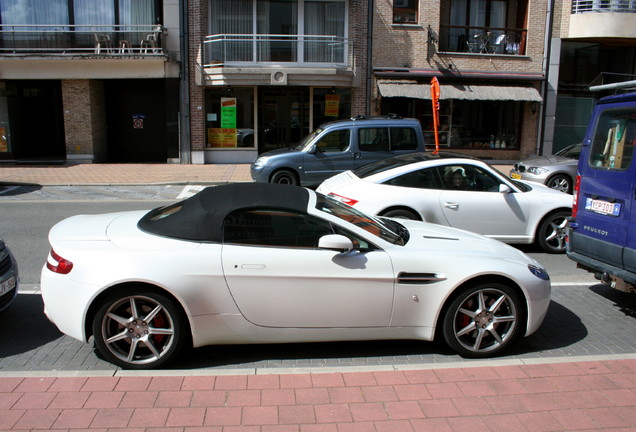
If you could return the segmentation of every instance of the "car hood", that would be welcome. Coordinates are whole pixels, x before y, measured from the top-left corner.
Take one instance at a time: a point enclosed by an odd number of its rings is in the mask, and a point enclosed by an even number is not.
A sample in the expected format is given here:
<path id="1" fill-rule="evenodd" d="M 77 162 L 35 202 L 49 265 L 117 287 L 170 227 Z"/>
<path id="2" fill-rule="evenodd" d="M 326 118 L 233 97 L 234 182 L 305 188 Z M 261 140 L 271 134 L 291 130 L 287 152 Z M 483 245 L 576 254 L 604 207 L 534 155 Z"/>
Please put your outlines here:
<path id="1" fill-rule="evenodd" d="M 269 151 L 266 152 L 259 155 L 258 157 L 269 157 L 281 155 L 286 154 L 297 153 L 302 151 L 291 147 L 284 147 L 286 148 L 281 148 Z"/>
<path id="2" fill-rule="evenodd" d="M 527 166 L 533 166 L 540 167 L 554 165 L 561 165 L 568 164 L 575 165 L 579 162 L 575 159 L 569 158 L 562 156 L 548 155 L 550 156 L 542 156 L 536 155 L 520 161 L 520 164 Z"/>
<path id="3" fill-rule="evenodd" d="M 539 265 L 536 261 L 517 249 L 501 242 L 484 236 L 463 230 L 431 223 L 411 220 L 395 219 L 408 229 L 410 236 L 405 248 L 424 250 L 438 250 L 455 255 L 478 255 L 482 257 L 486 255 L 508 259 L 513 258 L 517 261 L 525 263 Z"/>

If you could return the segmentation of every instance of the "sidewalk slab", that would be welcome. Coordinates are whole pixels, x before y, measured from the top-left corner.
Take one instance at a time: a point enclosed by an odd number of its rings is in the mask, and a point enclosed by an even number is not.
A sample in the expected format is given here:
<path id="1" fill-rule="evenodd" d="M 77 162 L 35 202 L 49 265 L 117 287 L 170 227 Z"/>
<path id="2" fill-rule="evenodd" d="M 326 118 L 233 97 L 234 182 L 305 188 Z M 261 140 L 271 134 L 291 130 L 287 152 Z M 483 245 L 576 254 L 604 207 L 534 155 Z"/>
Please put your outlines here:
<path id="1" fill-rule="evenodd" d="M 209 374 L 205 377 L 192 377 L 175 371 L 173 376 L 113 376 L 103 389 L 104 377 L 60 377 L 54 378 L 0 377 L 0 429 L 9 431 L 26 429 L 101 430 L 168 428 L 182 432 L 252 430 L 261 432 L 276 431 L 424 431 L 503 430 L 507 431 L 574 430 L 636 430 L 636 359 L 616 359 L 530 365 L 498 365 L 427 370 L 425 378 L 419 370 L 391 371 L 270 374 L 265 377 Z"/>

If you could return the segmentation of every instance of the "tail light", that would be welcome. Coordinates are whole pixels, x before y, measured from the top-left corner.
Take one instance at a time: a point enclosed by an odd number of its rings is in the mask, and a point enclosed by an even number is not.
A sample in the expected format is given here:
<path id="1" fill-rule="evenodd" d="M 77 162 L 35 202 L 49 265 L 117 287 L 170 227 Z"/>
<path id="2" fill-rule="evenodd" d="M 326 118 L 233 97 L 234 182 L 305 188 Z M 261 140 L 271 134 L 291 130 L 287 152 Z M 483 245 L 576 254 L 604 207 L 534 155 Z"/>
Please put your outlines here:
<path id="1" fill-rule="evenodd" d="M 581 176 L 577 175 L 575 180 L 573 198 L 572 217 L 575 218 L 577 214 L 578 209 L 579 197 L 580 188 Z"/>
<path id="2" fill-rule="evenodd" d="M 72 262 L 59 256 L 54 250 L 51 250 L 46 265 L 49 270 L 55 273 L 62 274 L 68 274 L 72 270 L 73 266 Z"/>
<path id="3" fill-rule="evenodd" d="M 334 193 L 333 192 L 328 194 L 328 196 L 342 203 L 350 206 L 354 206 L 359 201 L 354 199 L 345 197 Z"/>

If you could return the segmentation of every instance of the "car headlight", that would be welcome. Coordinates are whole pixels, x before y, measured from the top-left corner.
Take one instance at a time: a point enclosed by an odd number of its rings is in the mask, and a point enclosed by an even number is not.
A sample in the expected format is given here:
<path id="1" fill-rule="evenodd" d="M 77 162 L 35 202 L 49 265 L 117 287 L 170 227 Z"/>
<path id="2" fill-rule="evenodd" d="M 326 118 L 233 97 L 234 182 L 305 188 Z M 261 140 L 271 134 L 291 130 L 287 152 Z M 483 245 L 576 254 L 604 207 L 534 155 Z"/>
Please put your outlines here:
<path id="1" fill-rule="evenodd" d="M 271 157 L 265 156 L 261 156 L 256 159 L 252 165 L 253 168 L 262 168 L 266 163 L 269 159 Z"/>
<path id="2" fill-rule="evenodd" d="M 527 170 L 527 172 L 535 175 L 540 175 L 549 172 L 549 170 L 545 168 L 537 167 L 529 167 Z"/>
<path id="3" fill-rule="evenodd" d="M 528 267 L 529 271 L 535 276 L 541 279 L 546 281 L 550 280 L 550 278 L 547 272 L 543 269 L 537 266 L 528 264 Z"/>

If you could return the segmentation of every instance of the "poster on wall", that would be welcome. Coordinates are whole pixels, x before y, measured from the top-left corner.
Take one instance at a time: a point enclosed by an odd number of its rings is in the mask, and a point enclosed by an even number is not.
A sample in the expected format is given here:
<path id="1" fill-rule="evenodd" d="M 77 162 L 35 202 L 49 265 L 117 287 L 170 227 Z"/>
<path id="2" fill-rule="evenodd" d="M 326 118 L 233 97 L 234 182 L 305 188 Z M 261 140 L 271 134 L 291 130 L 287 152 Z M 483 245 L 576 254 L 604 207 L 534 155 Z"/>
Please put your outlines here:
<path id="1" fill-rule="evenodd" d="M 228 148 L 237 147 L 237 136 L 235 128 L 207 128 L 207 134 L 208 142 L 211 147 L 220 148 Z"/>
<path id="2" fill-rule="evenodd" d="M 4 127 L 0 127 L 0 153 L 4 152 L 8 152 L 8 141 L 7 137 L 6 128 Z"/>
<path id="3" fill-rule="evenodd" d="M 237 118 L 237 98 L 221 98 L 220 128 L 208 128 L 208 142 L 211 147 L 218 148 L 232 148 L 237 147 L 236 118 Z"/>
<path id="4" fill-rule="evenodd" d="M 334 117 L 338 117 L 339 109 L 339 95 L 331 94 L 327 94 L 325 102 L 325 116 Z"/>

